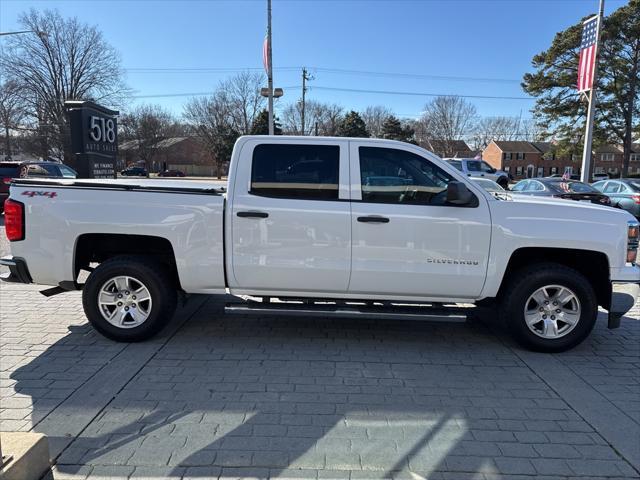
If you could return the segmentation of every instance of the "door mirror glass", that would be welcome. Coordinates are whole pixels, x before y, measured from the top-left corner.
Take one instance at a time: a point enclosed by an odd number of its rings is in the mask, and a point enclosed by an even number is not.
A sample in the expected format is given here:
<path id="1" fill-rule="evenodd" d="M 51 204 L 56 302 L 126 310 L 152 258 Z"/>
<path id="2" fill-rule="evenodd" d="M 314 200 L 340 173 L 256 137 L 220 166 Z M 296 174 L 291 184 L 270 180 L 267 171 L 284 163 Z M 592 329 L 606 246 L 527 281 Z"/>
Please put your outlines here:
<path id="1" fill-rule="evenodd" d="M 470 205 L 475 198 L 476 198 L 463 182 L 452 181 L 448 184 L 447 189 L 447 203 L 458 205 Z"/>

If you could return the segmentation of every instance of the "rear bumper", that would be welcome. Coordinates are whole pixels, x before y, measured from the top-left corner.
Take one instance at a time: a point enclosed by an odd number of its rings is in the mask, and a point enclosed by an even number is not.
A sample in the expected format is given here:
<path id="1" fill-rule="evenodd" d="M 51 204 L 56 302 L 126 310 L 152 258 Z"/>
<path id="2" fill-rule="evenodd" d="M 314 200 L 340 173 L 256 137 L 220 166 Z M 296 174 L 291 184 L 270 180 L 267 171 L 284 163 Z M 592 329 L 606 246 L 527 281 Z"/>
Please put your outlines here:
<path id="1" fill-rule="evenodd" d="M 10 271 L 10 276 L 0 276 L 0 280 L 11 283 L 32 283 L 32 278 L 29 272 L 26 262 L 23 258 L 8 256 L 0 258 L 0 265 L 7 266 Z"/>
<path id="2" fill-rule="evenodd" d="M 612 282 L 611 304 L 609 309 L 608 324 L 608 328 L 618 328 L 620 325 L 620 319 L 633 308 L 640 293 L 640 283 L 636 282 L 616 282 Z"/>

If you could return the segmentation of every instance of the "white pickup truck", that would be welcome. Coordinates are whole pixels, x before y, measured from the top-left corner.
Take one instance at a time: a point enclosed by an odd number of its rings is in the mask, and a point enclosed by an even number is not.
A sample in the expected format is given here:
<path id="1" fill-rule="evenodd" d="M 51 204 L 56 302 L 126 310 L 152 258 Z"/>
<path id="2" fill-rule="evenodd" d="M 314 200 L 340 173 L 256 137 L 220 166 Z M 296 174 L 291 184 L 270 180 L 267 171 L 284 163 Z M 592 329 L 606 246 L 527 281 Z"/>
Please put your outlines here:
<path id="1" fill-rule="evenodd" d="M 418 146 L 387 140 L 316 137 L 285 137 L 248 136 L 240 138 L 234 147 L 227 186 L 184 180 L 13 180 L 5 207 L 6 231 L 13 255 L 0 260 L 11 272 L 5 280 L 53 286 L 44 295 L 82 288 L 85 314 L 98 331 L 118 341 L 141 341 L 154 335 L 172 318 L 179 294 L 231 294 L 244 300 L 228 304 L 227 310 L 236 313 L 361 316 L 376 318 L 412 318 L 447 313 L 460 317 L 460 304 L 496 305 L 507 327 L 521 344 L 534 350 L 561 351 L 577 345 L 593 330 L 599 305 L 609 311 L 609 327 L 615 328 L 637 299 L 640 281 L 640 267 L 635 265 L 639 233 L 638 222 L 625 211 L 576 201 L 494 198 L 452 166 Z M 79 283 L 82 270 L 90 272 L 85 283 Z"/>

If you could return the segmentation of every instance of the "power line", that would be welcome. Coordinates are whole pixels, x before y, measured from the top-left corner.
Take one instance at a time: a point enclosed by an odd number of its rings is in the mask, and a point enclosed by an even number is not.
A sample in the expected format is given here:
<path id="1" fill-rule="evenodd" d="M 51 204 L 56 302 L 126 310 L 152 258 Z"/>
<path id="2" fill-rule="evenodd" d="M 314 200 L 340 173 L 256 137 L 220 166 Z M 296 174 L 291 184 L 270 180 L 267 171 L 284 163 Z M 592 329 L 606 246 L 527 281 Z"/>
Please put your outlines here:
<path id="1" fill-rule="evenodd" d="M 533 97 L 503 96 L 477 95 L 449 94 L 423 92 L 411 92 L 397 91 L 377 90 L 357 89 L 334 87 L 315 86 L 311 89 L 331 91 L 338 91 L 354 93 L 368 93 L 384 95 L 396 95 L 413 96 L 434 97 L 447 96 L 465 98 L 485 99 L 508 100 L 525 100 L 532 101 L 536 99 Z"/>
<path id="2" fill-rule="evenodd" d="M 312 67 L 315 71 L 327 73 L 368 76 L 381 77 L 397 77 L 417 79 L 429 79 L 453 81 L 495 82 L 496 83 L 520 83 L 520 80 L 515 79 L 495 78 L 480 77 L 460 76 L 448 76 L 424 74 L 419 74 L 395 72 L 385 72 L 367 71 L 343 69 L 316 67 Z"/>

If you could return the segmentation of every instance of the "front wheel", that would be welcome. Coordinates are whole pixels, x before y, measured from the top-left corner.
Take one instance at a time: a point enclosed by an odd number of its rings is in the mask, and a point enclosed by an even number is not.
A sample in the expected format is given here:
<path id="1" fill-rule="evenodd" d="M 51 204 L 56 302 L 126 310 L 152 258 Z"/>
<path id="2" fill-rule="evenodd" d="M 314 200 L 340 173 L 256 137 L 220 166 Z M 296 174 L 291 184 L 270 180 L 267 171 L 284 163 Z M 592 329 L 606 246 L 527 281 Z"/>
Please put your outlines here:
<path id="1" fill-rule="evenodd" d="M 557 264 L 547 263 L 523 269 L 511 276 L 509 285 L 503 295 L 501 312 L 511 333 L 520 344 L 532 350 L 547 352 L 558 352 L 570 349 L 582 342 L 589 334 L 594 327 L 597 316 L 597 306 L 596 295 L 589 281 L 576 270 Z"/>
<path id="2" fill-rule="evenodd" d="M 89 322 L 103 335 L 113 340 L 125 342 L 137 342 L 151 338 L 161 330 L 171 318 L 176 308 L 177 296 L 175 285 L 167 271 L 151 260 L 140 257 L 127 257 L 123 256 L 110 259 L 100 264 L 90 275 L 83 289 L 83 307 Z"/>

